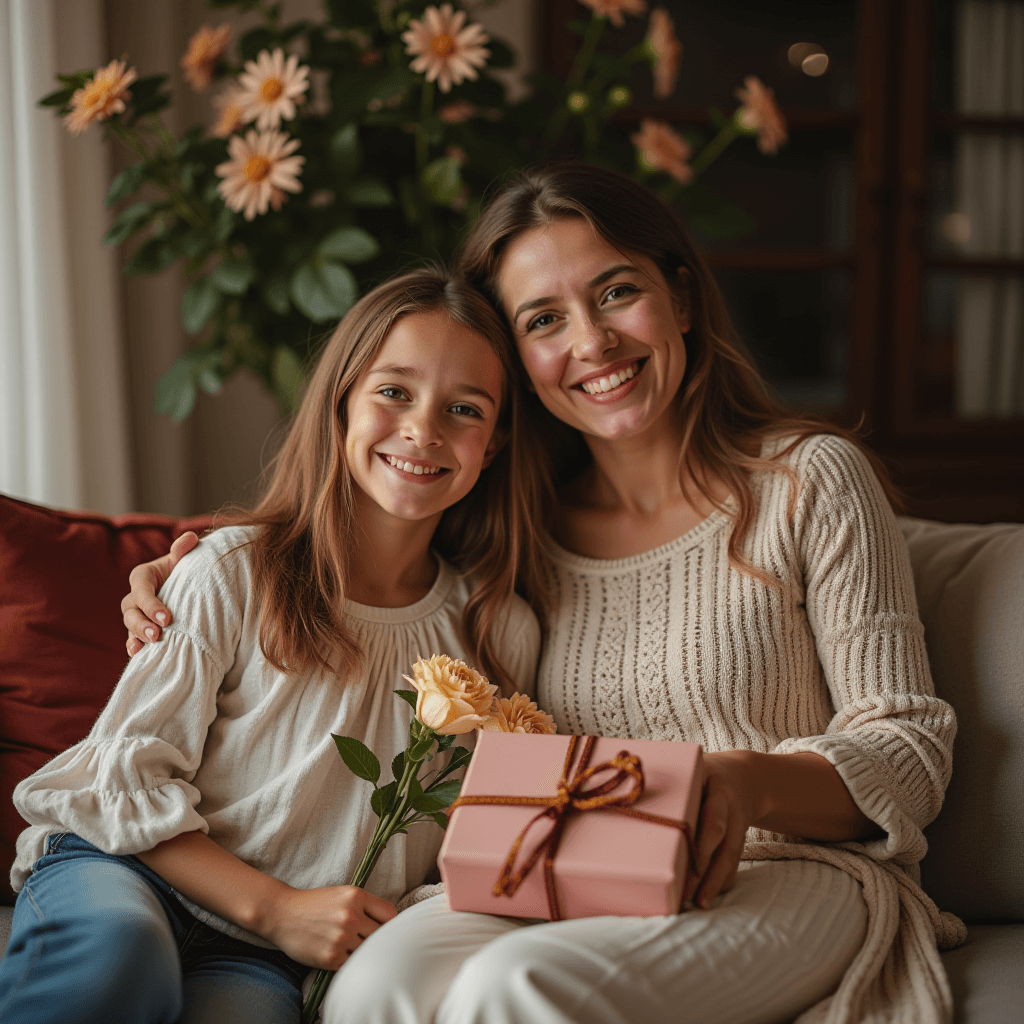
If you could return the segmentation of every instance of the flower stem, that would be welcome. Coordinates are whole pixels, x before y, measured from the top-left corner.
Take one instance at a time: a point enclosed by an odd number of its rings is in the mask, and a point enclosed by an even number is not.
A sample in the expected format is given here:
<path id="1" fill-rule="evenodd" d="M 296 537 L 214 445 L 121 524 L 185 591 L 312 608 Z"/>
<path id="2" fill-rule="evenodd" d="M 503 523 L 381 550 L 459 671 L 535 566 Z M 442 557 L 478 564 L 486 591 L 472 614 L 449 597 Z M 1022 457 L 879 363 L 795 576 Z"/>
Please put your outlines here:
<path id="1" fill-rule="evenodd" d="M 607 22 L 607 17 L 594 14 L 588 24 L 583 40 L 574 60 L 566 80 L 566 95 L 576 91 L 582 83 L 593 59 L 598 44 Z M 546 128 L 540 144 L 541 159 L 547 158 L 560 138 L 568 120 L 569 112 L 565 100 L 556 107 Z"/>
<path id="2" fill-rule="evenodd" d="M 695 180 L 710 166 L 742 132 L 735 122 L 735 118 L 730 118 L 720 130 L 713 140 L 703 148 L 691 165 Z"/>
<path id="3" fill-rule="evenodd" d="M 416 132 L 416 156 L 417 170 L 421 173 L 426 165 L 429 155 L 429 142 L 426 129 L 423 123 L 431 116 L 433 105 L 434 82 L 424 80 L 421 100 L 420 121 L 417 125 Z"/>

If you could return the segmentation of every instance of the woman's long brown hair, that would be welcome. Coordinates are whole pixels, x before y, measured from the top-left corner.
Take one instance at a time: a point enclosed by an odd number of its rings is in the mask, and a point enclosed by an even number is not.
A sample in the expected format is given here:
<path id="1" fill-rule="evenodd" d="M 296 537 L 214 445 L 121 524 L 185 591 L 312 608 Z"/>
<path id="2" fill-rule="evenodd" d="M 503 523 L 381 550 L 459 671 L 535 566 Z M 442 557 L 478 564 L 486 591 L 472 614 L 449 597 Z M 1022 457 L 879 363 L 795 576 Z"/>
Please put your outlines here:
<path id="1" fill-rule="evenodd" d="M 358 637 L 344 619 L 349 551 L 355 543 L 353 481 L 345 460 L 346 400 L 350 388 L 373 360 L 391 328 L 403 317 L 419 312 L 444 311 L 453 321 L 483 336 L 499 357 L 504 371 L 504 392 L 496 431 L 506 441 L 470 492 L 445 512 L 431 543 L 434 549 L 474 582 L 463 615 L 463 639 L 478 667 L 508 693 L 516 687 L 498 657 L 496 635 L 516 587 L 542 618 L 547 606 L 547 579 L 538 552 L 541 488 L 535 460 L 524 455 L 517 359 L 508 334 L 498 314 L 476 289 L 437 266 L 402 273 L 371 290 L 350 309 L 326 343 L 285 441 L 270 467 L 266 494 L 252 511 L 232 518 L 233 523 L 258 527 L 250 546 L 255 599 L 261 615 L 260 643 L 267 660 L 281 671 L 302 674 L 319 668 L 345 676 L 359 669 L 363 656 Z"/>
<path id="2" fill-rule="evenodd" d="M 641 184 L 623 174 L 584 163 L 559 163 L 519 172 L 492 197 L 461 248 L 455 267 L 502 308 L 497 279 L 503 255 L 510 243 L 525 232 L 563 218 L 581 218 L 618 251 L 645 255 L 659 267 L 667 286 L 690 315 L 691 326 L 685 337 L 687 368 L 676 402 L 682 437 L 679 467 L 685 491 L 688 477 L 709 503 L 726 511 L 710 492 L 707 479 L 723 480 L 737 503 L 728 549 L 730 562 L 767 583 L 773 582 L 741 554 L 742 544 L 756 516 L 751 474 L 764 470 L 783 472 L 792 479 L 791 509 L 795 506 L 797 481 L 794 471 L 779 460 L 809 435 L 829 432 L 849 439 L 865 453 L 895 508 L 901 503 L 881 460 L 853 433 L 817 417 L 793 415 L 772 395 L 739 341 L 719 288 L 678 214 Z M 589 460 L 580 434 L 555 420 L 540 404 L 530 412 L 537 444 L 547 453 L 547 487 L 552 491 Z M 770 458 L 760 457 L 761 443 L 769 437 L 785 437 L 788 443 Z"/>

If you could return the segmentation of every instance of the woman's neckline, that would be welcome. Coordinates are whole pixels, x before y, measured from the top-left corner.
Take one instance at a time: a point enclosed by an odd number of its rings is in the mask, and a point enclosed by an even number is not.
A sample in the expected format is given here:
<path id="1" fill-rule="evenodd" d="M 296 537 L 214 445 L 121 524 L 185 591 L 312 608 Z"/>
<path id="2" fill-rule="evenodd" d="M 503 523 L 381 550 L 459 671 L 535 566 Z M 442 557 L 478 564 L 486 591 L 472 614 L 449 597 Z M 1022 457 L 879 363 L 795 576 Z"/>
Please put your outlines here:
<path id="1" fill-rule="evenodd" d="M 432 552 L 438 567 L 437 575 L 429 591 L 419 600 L 409 605 L 398 607 L 384 607 L 363 604 L 350 599 L 345 601 L 345 614 L 363 621 L 395 624 L 414 621 L 426 617 L 438 609 L 447 599 L 456 578 L 455 572 L 447 562 L 435 552 Z"/>
<path id="2" fill-rule="evenodd" d="M 730 496 L 725 501 L 727 512 L 715 508 L 702 520 L 681 534 L 658 546 L 631 555 L 613 558 L 599 558 L 575 553 L 564 547 L 548 534 L 547 541 L 552 559 L 558 563 L 576 568 L 603 571 L 632 568 L 660 560 L 695 544 L 716 528 L 731 521 L 730 511 L 735 509 L 734 499 Z"/>

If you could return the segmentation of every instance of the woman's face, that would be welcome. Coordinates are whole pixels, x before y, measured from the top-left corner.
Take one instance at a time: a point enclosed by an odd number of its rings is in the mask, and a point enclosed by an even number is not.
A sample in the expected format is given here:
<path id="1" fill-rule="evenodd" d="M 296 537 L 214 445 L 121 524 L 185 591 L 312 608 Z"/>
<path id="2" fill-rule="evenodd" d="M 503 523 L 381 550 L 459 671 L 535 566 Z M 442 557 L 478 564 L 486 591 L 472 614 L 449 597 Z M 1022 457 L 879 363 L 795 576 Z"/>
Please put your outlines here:
<path id="1" fill-rule="evenodd" d="M 347 396 L 346 462 L 358 489 L 388 515 L 407 520 L 420 520 L 437 516 L 467 494 L 500 443 L 495 433 L 502 396 L 503 369 L 496 353 L 486 339 L 437 310 L 406 315 L 391 328 L 375 358 L 351 387 Z"/>
<path id="2" fill-rule="evenodd" d="M 618 252 L 581 218 L 564 218 L 530 230 L 509 245 L 498 270 L 498 287 L 523 363 L 541 401 L 555 416 L 592 438 L 614 441 L 641 436 L 670 422 L 672 402 L 681 385 L 687 364 L 683 335 L 690 329 L 689 315 L 670 291 L 658 266 L 644 255 Z"/>

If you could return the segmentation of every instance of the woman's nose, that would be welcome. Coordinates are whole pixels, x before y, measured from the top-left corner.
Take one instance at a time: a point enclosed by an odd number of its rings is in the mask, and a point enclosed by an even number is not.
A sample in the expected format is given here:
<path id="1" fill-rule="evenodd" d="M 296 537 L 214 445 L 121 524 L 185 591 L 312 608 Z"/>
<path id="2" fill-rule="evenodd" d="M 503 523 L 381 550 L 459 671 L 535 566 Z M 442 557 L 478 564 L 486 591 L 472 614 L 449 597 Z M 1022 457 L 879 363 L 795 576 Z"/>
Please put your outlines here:
<path id="1" fill-rule="evenodd" d="M 410 442 L 420 448 L 426 448 L 434 446 L 440 446 L 443 442 L 437 418 L 432 411 L 424 409 L 410 409 L 403 420 L 401 431 L 403 439 Z"/>
<path id="2" fill-rule="evenodd" d="M 599 360 L 609 351 L 615 348 L 618 343 L 618 339 L 614 332 L 601 322 L 600 318 L 587 316 L 578 319 L 574 328 L 573 341 L 573 356 L 582 361 L 590 361 Z"/>

